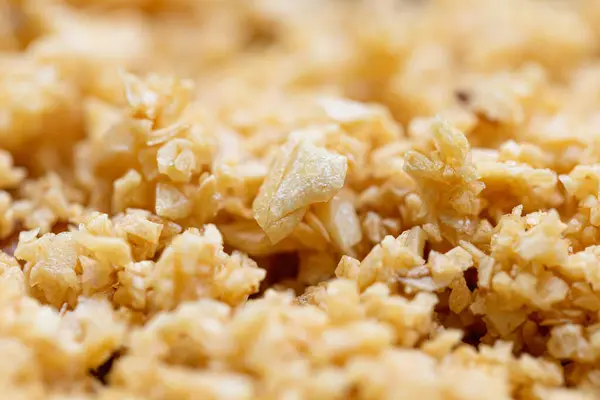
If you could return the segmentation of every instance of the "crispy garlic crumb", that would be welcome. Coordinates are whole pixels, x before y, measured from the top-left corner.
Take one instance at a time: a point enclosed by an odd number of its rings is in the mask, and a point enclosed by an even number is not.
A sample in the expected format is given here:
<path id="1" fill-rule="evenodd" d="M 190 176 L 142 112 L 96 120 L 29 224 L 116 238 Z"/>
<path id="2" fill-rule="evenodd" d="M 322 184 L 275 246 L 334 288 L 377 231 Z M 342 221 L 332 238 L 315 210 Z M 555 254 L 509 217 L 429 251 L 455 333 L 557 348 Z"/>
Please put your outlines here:
<path id="1" fill-rule="evenodd" d="M 218 0 L 0 0 L 0 346 L 2 399 L 156 399 L 263 400 L 292 399 L 583 400 L 600 398 L 600 62 L 600 1 L 445 0 Z"/>

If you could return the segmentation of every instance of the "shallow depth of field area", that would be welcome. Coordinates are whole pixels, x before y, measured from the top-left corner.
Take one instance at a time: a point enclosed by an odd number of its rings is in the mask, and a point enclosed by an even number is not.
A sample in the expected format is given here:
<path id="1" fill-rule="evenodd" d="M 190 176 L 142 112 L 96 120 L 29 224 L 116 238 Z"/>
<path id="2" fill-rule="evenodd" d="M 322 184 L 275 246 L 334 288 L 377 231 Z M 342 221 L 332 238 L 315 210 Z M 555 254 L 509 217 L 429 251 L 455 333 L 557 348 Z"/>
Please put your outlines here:
<path id="1" fill-rule="evenodd" d="M 0 0 L 0 369 L 0 397 L 8 399 L 367 400 L 592 400 L 600 397 L 600 0 Z"/>

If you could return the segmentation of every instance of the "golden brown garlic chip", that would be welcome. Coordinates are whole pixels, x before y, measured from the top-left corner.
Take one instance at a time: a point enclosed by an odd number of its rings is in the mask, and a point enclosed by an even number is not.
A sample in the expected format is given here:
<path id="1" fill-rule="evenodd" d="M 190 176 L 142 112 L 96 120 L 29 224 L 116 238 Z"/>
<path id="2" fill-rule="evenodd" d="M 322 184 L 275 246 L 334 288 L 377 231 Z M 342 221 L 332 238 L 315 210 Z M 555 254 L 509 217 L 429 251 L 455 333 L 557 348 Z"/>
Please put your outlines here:
<path id="1" fill-rule="evenodd" d="M 0 361 L 0 398 L 30 400 L 196 399 L 219 400 L 590 400 L 600 398 L 600 5 L 600 0 L 0 0 Z"/>
<path id="2" fill-rule="evenodd" d="M 311 204 L 322 203 L 331 200 L 344 184 L 347 168 L 347 161 L 345 157 L 331 152 L 314 144 L 311 139 L 302 136 L 303 132 L 292 133 L 289 140 L 280 150 L 276 156 L 253 204 L 254 217 L 273 245 L 289 235 L 303 218 Z"/>

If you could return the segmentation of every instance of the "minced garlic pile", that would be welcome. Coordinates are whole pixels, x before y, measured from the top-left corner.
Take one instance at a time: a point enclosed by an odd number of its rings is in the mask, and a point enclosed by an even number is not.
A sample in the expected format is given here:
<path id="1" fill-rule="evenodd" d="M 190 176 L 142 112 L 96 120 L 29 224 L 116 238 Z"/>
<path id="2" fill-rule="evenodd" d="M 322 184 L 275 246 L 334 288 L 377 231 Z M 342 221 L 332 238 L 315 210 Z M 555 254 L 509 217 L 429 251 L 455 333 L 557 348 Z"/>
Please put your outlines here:
<path id="1" fill-rule="evenodd" d="M 333 399 L 572 400 L 600 398 L 600 57 L 600 0 L 0 0 L 0 269 L 0 397 L 10 399 L 87 399 L 328 400 Z"/>

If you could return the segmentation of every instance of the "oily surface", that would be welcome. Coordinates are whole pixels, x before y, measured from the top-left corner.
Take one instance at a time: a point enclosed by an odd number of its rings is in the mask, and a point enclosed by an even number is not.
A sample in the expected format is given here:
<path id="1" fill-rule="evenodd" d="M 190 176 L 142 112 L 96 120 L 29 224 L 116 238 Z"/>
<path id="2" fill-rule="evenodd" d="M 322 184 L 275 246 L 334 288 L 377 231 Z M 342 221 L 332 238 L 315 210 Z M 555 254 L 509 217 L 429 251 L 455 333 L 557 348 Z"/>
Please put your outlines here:
<path id="1" fill-rule="evenodd" d="M 600 397 L 600 2 L 593 0 L 406 0 L 0 0 L 0 281 L 0 392 L 10 399 L 454 399 L 592 399 Z"/>

